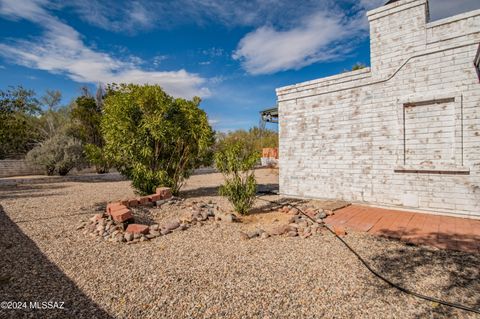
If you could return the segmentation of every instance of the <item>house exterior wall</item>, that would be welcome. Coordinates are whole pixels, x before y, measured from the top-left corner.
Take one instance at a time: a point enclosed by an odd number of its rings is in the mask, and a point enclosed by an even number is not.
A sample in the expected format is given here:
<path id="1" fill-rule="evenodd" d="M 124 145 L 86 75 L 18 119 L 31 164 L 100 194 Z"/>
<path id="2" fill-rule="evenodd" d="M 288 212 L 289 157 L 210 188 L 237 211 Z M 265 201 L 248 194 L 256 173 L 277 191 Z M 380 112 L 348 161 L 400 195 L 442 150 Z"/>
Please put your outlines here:
<path id="1" fill-rule="evenodd" d="M 277 89 L 280 143 L 279 147 L 280 191 L 283 195 L 312 198 L 335 198 L 384 206 L 394 206 L 476 218 L 480 217 L 480 80 L 473 63 L 479 49 L 480 37 L 480 9 L 428 24 L 428 2 L 424 0 L 402 0 L 369 12 L 371 48 L 371 67 L 360 70 Z"/>

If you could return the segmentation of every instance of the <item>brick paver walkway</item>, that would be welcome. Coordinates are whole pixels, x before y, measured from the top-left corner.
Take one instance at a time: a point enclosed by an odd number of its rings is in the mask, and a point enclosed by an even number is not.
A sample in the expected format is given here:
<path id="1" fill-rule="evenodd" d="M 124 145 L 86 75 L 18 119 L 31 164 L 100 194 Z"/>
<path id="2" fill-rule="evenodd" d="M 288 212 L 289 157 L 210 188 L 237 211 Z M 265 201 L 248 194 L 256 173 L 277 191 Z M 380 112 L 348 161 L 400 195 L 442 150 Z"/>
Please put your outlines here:
<path id="1" fill-rule="evenodd" d="M 352 205 L 336 211 L 334 215 L 327 218 L 326 223 L 331 226 L 342 226 L 347 229 L 364 232 L 412 243 L 433 246 L 443 249 L 449 249 L 469 252 L 480 253 L 480 220 L 452 217 L 401 211 L 358 205 Z"/>

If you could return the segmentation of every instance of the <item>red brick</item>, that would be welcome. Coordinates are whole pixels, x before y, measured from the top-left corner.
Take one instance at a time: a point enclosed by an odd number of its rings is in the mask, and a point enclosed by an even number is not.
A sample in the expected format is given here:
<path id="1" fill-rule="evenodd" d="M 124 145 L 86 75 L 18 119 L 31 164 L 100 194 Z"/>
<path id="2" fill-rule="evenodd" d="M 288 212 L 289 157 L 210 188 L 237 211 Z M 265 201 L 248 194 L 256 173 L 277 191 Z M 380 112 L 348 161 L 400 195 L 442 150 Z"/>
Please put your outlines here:
<path id="1" fill-rule="evenodd" d="M 119 222 L 123 222 L 133 218 L 133 215 L 131 211 L 127 208 L 124 208 L 126 209 L 112 211 L 111 214 L 112 217 L 114 221 Z"/>
<path id="2" fill-rule="evenodd" d="M 120 201 L 121 204 L 125 206 L 128 206 L 129 200 L 130 199 L 124 199 Z"/>
<path id="3" fill-rule="evenodd" d="M 158 194 L 153 194 L 148 196 L 150 202 L 155 202 L 159 200 L 161 200 L 161 196 Z"/>
<path id="4" fill-rule="evenodd" d="M 127 208 L 124 204 L 123 206 L 120 202 L 114 202 L 107 204 L 107 209 L 106 209 L 108 214 L 111 214 L 112 211 L 119 210 Z"/>
<path id="5" fill-rule="evenodd" d="M 156 194 L 159 194 L 161 197 L 161 199 L 167 199 L 172 197 L 171 189 L 167 187 L 158 187 L 156 190 Z"/>
<path id="6" fill-rule="evenodd" d="M 311 218 L 315 218 L 315 217 L 317 213 L 315 209 L 311 208 L 307 208 L 305 211 L 305 214 L 309 216 Z"/>
<path id="7" fill-rule="evenodd" d="M 345 228 L 341 226 L 334 226 L 333 229 L 336 235 L 339 236 L 345 236 L 347 234 Z"/>
<path id="8" fill-rule="evenodd" d="M 148 234 L 149 230 L 149 228 L 147 225 L 137 224 L 129 224 L 126 230 L 126 232 L 132 233 L 135 234 Z"/>
<path id="9" fill-rule="evenodd" d="M 128 202 L 128 207 L 135 207 L 139 205 L 139 203 L 137 199 L 130 199 Z"/>
<path id="10" fill-rule="evenodd" d="M 149 200 L 148 196 L 141 196 L 143 197 L 138 197 L 137 200 L 139 204 L 139 205 L 143 205 L 149 202 Z"/>

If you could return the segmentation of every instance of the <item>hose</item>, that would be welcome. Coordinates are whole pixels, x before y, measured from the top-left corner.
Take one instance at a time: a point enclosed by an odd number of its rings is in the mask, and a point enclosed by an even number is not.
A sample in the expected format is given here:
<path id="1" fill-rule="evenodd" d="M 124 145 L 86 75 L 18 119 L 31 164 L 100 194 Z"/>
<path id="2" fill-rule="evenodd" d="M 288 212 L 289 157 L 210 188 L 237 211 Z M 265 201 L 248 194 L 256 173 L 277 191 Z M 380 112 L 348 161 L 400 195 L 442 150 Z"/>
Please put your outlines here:
<path id="1" fill-rule="evenodd" d="M 433 302 L 454 308 L 455 308 L 469 312 L 480 314 L 480 309 L 477 309 L 460 304 L 446 301 L 432 297 L 421 294 L 410 290 L 399 285 L 394 283 L 372 268 L 364 258 L 358 253 L 343 239 L 339 236 L 329 227 L 324 223 L 323 226 L 347 247 L 357 258 L 371 273 L 384 282 L 393 287 L 405 293 L 416 297 L 425 300 Z M 319 223 L 304 212 L 298 207 L 294 204 L 287 204 L 294 208 L 303 215 L 315 223 Z M 281 205 L 285 205 L 276 201 L 264 199 L 257 195 L 256 197 L 261 200 L 268 202 L 272 204 Z M 279 195 L 269 191 L 259 192 L 259 193 L 267 195 Z"/>

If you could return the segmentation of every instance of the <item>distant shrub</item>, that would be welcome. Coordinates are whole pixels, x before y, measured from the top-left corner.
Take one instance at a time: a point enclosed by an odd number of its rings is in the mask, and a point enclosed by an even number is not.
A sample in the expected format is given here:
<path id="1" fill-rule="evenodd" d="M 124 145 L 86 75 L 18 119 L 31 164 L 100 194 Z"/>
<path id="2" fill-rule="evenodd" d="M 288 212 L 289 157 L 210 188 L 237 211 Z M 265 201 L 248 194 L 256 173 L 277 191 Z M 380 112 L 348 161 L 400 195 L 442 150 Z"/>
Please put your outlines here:
<path id="1" fill-rule="evenodd" d="M 253 170 L 259 158 L 259 152 L 250 150 L 242 142 L 234 141 L 234 142 L 223 145 L 222 149 L 217 152 L 214 157 L 216 167 L 224 176 L 225 180 L 225 184 L 221 185 L 219 192 L 221 196 L 225 196 L 233 206 L 236 212 L 240 214 L 247 214 L 250 209 L 253 205 L 257 186 Z"/>
<path id="2" fill-rule="evenodd" d="M 85 164 L 85 159 L 83 153 L 83 147 L 80 141 L 72 137 L 62 134 L 58 134 L 43 142 L 34 148 L 27 154 L 26 158 L 28 162 L 34 165 L 43 167 L 47 175 L 51 175 L 58 174 L 63 176 L 66 175 L 74 168 L 82 169 Z"/>
<path id="3" fill-rule="evenodd" d="M 257 151 L 261 152 L 263 148 L 278 148 L 278 132 L 271 130 L 263 128 L 258 127 L 254 127 L 247 130 L 240 129 L 232 132 L 224 133 L 219 131 L 216 135 L 216 139 L 215 150 L 220 150 L 227 145 L 237 142 L 243 143 L 245 149 L 251 152 Z"/>

